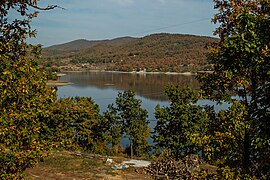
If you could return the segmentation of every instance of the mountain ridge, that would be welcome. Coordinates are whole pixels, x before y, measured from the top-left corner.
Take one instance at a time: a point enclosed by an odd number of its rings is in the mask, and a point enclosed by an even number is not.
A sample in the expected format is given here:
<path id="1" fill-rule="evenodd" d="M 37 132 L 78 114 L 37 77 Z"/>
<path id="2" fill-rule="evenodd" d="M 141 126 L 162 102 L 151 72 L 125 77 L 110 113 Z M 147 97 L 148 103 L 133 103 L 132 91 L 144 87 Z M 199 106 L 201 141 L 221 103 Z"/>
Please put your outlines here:
<path id="1" fill-rule="evenodd" d="M 48 50 L 70 51 L 76 51 L 88 48 L 90 48 L 96 45 L 104 43 L 108 44 L 112 44 L 119 45 L 123 44 L 127 42 L 131 42 L 133 40 L 138 39 L 133 37 L 127 36 L 123 36 L 125 37 L 120 37 L 112 39 L 99 40 L 95 40 L 79 39 L 73 40 L 65 43 L 53 45 L 45 48 L 43 49 Z"/>

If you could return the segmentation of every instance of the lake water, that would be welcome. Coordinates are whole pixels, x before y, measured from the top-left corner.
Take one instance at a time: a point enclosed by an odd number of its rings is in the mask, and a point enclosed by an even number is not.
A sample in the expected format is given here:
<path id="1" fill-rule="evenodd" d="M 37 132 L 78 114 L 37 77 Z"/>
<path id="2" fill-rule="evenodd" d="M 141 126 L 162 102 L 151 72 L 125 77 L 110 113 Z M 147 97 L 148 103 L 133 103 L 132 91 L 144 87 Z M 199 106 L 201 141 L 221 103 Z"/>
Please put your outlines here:
<path id="1" fill-rule="evenodd" d="M 168 100 L 164 92 L 164 87 L 169 84 L 180 85 L 183 87 L 189 86 L 195 89 L 199 89 L 199 84 L 195 77 L 195 76 L 188 75 L 150 74 L 137 74 L 125 73 L 103 72 L 69 72 L 65 74 L 67 75 L 60 78 L 61 81 L 67 81 L 73 83 L 72 85 L 58 87 L 57 93 L 59 98 L 73 97 L 77 96 L 86 97 L 92 97 L 95 103 L 99 105 L 101 113 L 106 111 L 109 104 L 114 103 L 119 91 L 130 90 L 134 90 L 136 93 L 136 98 L 142 100 L 142 107 L 148 110 L 148 119 L 150 122 L 150 127 L 152 131 L 156 124 L 156 120 L 154 116 L 154 109 L 158 104 L 161 106 L 168 106 L 169 104 Z M 201 105 L 205 104 L 209 104 L 214 105 L 215 103 L 211 101 L 205 100 L 201 100 L 197 103 Z M 217 110 L 225 107 L 223 106 L 216 106 Z"/>

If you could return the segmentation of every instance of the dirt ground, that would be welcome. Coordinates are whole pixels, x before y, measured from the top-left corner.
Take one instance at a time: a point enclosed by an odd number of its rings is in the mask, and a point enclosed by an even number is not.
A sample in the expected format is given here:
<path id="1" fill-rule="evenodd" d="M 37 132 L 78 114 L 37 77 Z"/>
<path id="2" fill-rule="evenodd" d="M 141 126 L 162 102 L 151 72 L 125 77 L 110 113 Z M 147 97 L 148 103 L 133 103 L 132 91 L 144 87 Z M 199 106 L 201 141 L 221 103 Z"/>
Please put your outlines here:
<path id="1" fill-rule="evenodd" d="M 26 173 L 27 179 L 42 180 L 104 180 L 135 180 L 152 179 L 151 176 L 143 174 L 137 173 L 135 167 L 130 167 L 126 169 L 120 170 L 113 170 L 112 167 L 118 165 L 122 162 L 129 159 L 122 157 L 109 157 L 114 161 L 111 163 L 107 163 L 106 161 L 108 157 L 98 155 L 77 153 L 67 152 L 55 152 L 47 158 L 44 162 L 40 162 L 35 168 L 27 169 Z"/>

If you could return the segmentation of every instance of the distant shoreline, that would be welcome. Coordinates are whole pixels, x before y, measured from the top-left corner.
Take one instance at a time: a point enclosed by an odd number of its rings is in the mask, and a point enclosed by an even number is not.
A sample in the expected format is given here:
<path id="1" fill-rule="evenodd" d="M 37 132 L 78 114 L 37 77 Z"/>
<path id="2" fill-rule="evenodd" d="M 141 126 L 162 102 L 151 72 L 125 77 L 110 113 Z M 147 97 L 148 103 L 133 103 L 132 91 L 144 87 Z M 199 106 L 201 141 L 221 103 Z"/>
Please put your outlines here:
<path id="1" fill-rule="evenodd" d="M 80 71 L 76 70 L 78 71 L 60 71 L 61 73 L 70 72 L 76 72 L 74 73 L 79 72 L 77 73 L 84 72 L 103 72 L 118 73 L 134 74 L 158 74 L 173 75 L 186 75 L 190 76 L 197 75 L 197 73 L 187 72 L 180 73 L 178 72 L 155 72 L 139 71 L 132 71 L 128 72 L 124 71 L 114 71 L 98 70 L 94 70 Z"/>
<path id="2" fill-rule="evenodd" d="M 64 86 L 73 84 L 74 83 L 68 82 L 56 81 L 50 80 L 45 84 L 48 86 Z"/>

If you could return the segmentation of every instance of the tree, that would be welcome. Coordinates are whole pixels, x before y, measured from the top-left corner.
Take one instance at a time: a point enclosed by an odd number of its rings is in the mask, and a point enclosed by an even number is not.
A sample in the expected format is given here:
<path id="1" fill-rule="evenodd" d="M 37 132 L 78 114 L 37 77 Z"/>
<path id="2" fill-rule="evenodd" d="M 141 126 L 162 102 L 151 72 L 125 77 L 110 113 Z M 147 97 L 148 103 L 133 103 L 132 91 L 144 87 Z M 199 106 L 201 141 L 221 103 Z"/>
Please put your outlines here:
<path id="1" fill-rule="evenodd" d="M 109 106 L 109 110 L 110 114 L 114 116 L 114 118 L 116 118 L 120 119 L 122 126 L 122 133 L 126 135 L 129 139 L 130 143 L 131 157 L 133 156 L 133 151 L 136 156 L 142 156 L 148 153 L 150 149 L 150 146 L 146 139 L 150 136 L 150 129 L 148 125 L 149 123 L 147 119 L 147 111 L 141 107 L 141 100 L 136 99 L 135 97 L 135 93 L 132 91 L 125 91 L 123 92 L 119 92 L 118 96 L 116 99 L 116 106 L 111 105 Z"/>
<path id="2" fill-rule="evenodd" d="M 100 149 L 105 149 L 106 145 L 99 147 L 97 146 L 103 144 L 101 128 L 101 117 L 99 114 L 99 107 L 94 102 L 91 98 L 83 97 L 76 97 L 74 98 L 66 98 L 57 100 L 55 104 L 52 109 L 52 114 L 50 120 L 47 125 L 50 130 L 50 137 L 53 141 L 57 147 L 68 149 L 80 148 L 94 152 L 96 152 Z"/>
<path id="3" fill-rule="evenodd" d="M 269 124 L 270 114 L 270 97 L 269 93 L 270 79 L 270 52 L 269 48 L 270 36 L 268 32 L 270 25 L 270 4 L 268 0 L 214 0 L 215 4 L 215 8 L 219 11 L 213 18 L 214 23 L 218 23 L 221 25 L 216 29 L 215 34 L 219 35 L 220 39 L 219 43 L 210 46 L 211 53 L 209 59 L 211 64 L 214 64 L 214 73 L 201 75 L 199 79 L 203 84 L 202 88 L 210 98 L 218 100 L 225 99 L 229 100 L 232 94 L 237 95 L 244 104 L 247 112 L 244 123 L 246 128 L 244 131 L 243 150 L 243 161 L 239 168 L 243 168 L 246 173 L 258 176 L 265 175 L 270 176 L 267 170 L 270 166 L 269 161 L 265 159 L 270 150 L 270 128 Z M 247 128 L 249 124 L 251 127 Z"/>
<path id="4" fill-rule="evenodd" d="M 179 159 L 185 156 L 193 153 L 197 154 L 201 149 L 201 147 L 195 145 L 190 139 L 190 134 L 195 133 L 203 133 L 207 130 L 205 124 L 207 124 L 207 116 L 203 110 L 203 108 L 196 104 L 200 96 L 199 93 L 192 90 L 188 88 L 187 89 L 183 89 L 179 86 L 170 85 L 165 88 L 165 94 L 169 97 L 170 102 L 170 106 L 161 108 L 160 106 L 157 106 L 155 110 L 155 116 L 157 120 L 157 124 L 155 128 L 154 142 L 157 142 L 156 146 L 164 150 L 166 149 L 172 152 L 175 157 Z"/>
<path id="5" fill-rule="evenodd" d="M 115 153 L 118 153 L 120 145 L 123 135 L 123 127 L 121 121 L 121 117 L 117 114 L 117 110 L 111 103 L 109 106 L 108 104 L 108 109 L 104 114 L 104 119 L 102 123 L 104 128 L 103 132 L 107 132 L 108 138 L 109 143 L 111 143 L 113 149 L 115 149 Z"/>
<path id="6" fill-rule="evenodd" d="M 5 0 L 0 2 L 0 91 L 0 179 L 15 179 L 22 178 L 23 171 L 27 168 L 32 167 L 41 159 L 44 158 L 49 147 L 50 142 L 43 139 L 43 132 L 45 127 L 43 122 L 47 120 L 50 113 L 48 109 L 54 101 L 56 92 L 52 89 L 46 86 L 46 80 L 35 61 L 29 57 L 37 57 L 39 54 L 40 46 L 31 46 L 26 43 L 26 38 L 34 36 L 35 32 L 30 29 L 30 20 L 38 14 L 36 12 L 32 13 L 28 11 L 29 6 L 38 8 L 36 0 L 20 1 L 22 0 L 12 1 Z M 9 16 L 10 10 L 13 13 L 17 12 L 20 19 L 13 19 Z"/>
<path id="7" fill-rule="evenodd" d="M 209 108 L 205 109 L 207 113 L 209 119 L 204 127 L 208 130 L 203 132 L 192 132 L 189 136 L 192 143 L 197 147 L 201 147 L 202 152 L 204 153 L 203 160 L 208 163 L 218 166 L 218 170 L 217 170 L 219 179 L 243 179 L 243 164 L 242 164 L 244 156 L 244 145 L 245 133 L 247 129 L 250 129 L 251 125 L 247 123 L 245 119 L 247 114 L 246 106 L 240 101 L 234 100 L 231 105 L 229 109 L 225 110 L 224 109 L 216 113 L 213 108 Z"/>

